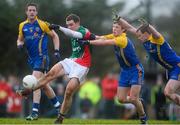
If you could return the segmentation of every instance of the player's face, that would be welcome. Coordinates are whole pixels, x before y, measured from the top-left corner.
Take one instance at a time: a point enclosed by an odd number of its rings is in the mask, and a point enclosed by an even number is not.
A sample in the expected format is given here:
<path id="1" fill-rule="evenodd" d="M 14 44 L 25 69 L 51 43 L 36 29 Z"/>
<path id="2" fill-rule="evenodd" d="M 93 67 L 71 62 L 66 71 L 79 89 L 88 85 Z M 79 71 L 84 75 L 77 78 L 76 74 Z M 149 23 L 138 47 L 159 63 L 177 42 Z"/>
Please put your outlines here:
<path id="1" fill-rule="evenodd" d="M 29 6 L 26 11 L 27 17 L 29 20 L 34 20 L 36 18 L 37 14 L 37 10 L 35 6 Z"/>
<path id="2" fill-rule="evenodd" d="M 124 30 L 122 29 L 121 25 L 118 24 L 118 23 L 114 23 L 116 24 L 113 24 L 112 31 L 115 37 L 116 36 L 117 36 L 123 33 Z"/>
<path id="3" fill-rule="evenodd" d="M 143 42 L 147 41 L 150 35 L 151 34 L 146 33 L 148 32 L 142 33 L 141 31 L 137 31 L 137 35 L 139 40 Z"/>
<path id="4" fill-rule="evenodd" d="M 66 21 L 66 24 L 68 28 L 75 31 L 78 30 L 79 26 L 80 26 L 79 22 L 76 22 L 75 24 L 74 20 L 69 20 L 71 21 Z"/>

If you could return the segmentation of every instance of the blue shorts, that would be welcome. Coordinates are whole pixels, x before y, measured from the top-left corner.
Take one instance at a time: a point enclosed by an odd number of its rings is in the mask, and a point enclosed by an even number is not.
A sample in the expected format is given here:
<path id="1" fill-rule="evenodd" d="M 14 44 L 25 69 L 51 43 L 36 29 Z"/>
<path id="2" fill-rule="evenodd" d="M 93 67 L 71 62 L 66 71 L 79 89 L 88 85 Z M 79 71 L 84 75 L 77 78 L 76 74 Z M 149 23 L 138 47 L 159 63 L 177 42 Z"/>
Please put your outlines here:
<path id="1" fill-rule="evenodd" d="M 37 71 L 43 72 L 43 73 L 48 71 L 49 69 L 49 56 L 48 55 L 44 55 L 42 56 L 38 56 L 34 58 L 30 58 L 28 59 L 28 63 L 32 69 L 32 70 Z"/>
<path id="2" fill-rule="evenodd" d="M 175 66 L 170 70 L 168 70 L 168 79 L 172 79 L 180 81 L 180 67 L 179 66 Z"/>
<path id="3" fill-rule="evenodd" d="M 141 64 L 137 64 L 137 65 L 126 69 L 122 69 L 121 73 L 120 71 L 120 75 L 119 86 L 122 87 L 131 87 L 133 85 L 142 85 L 144 80 L 144 70 L 142 65 Z"/>

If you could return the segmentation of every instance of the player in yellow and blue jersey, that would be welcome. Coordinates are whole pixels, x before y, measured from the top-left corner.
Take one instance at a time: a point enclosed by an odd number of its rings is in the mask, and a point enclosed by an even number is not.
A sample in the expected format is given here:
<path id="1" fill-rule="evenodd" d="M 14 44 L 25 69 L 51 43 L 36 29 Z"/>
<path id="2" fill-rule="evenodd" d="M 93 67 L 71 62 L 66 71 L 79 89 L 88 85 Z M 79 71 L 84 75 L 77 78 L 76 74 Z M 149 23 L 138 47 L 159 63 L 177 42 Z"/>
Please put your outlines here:
<path id="1" fill-rule="evenodd" d="M 26 10 L 27 20 L 26 20 L 19 25 L 19 33 L 17 42 L 17 46 L 19 50 L 23 50 L 23 46 L 26 47 L 28 56 L 28 63 L 31 67 L 33 71 L 32 74 L 33 75 L 38 79 L 40 79 L 49 68 L 49 64 L 48 47 L 48 37 L 47 35 L 51 36 L 53 40 L 55 52 L 54 54 L 58 61 L 59 61 L 60 57 L 59 50 L 59 38 L 57 34 L 52 30 L 50 30 L 47 23 L 39 19 L 38 20 L 37 13 L 38 13 L 37 6 L 35 3 L 31 3 L 27 5 Z M 40 90 L 36 90 L 33 94 L 33 99 L 32 114 L 25 119 L 30 120 L 37 120 L 38 118 L 38 112 L 40 104 L 41 91 Z M 43 89 L 45 93 L 51 101 L 56 109 L 58 112 L 59 110 L 60 104 L 52 88 L 48 85 L 46 85 Z"/>
<path id="2" fill-rule="evenodd" d="M 143 24 L 137 28 L 137 29 L 124 20 L 122 19 L 120 19 L 120 21 L 125 28 L 129 31 L 136 35 L 137 35 L 138 39 L 142 42 L 145 49 L 146 49 L 147 53 L 149 53 L 152 58 L 167 70 L 168 70 L 168 82 L 166 85 L 164 92 L 165 96 L 167 97 L 178 105 L 180 105 L 180 95 L 177 93 L 180 88 L 180 56 L 177 55 L 175 51 L 171 48 L 167 40 L 151 25 L 144 20 L 143 19 Z"/>
<path id="3" fill-rule="evenodd" d="M 139 96 L 144 77 L 144 71 L 143 67 L 138 58 L 136 54 L 134 46 L 131 40 L 126 36 L 125 29 L 122 28 L 118 21 L 114 21 L 112 29 L 113 33 L 108 35 L 100 36 L 96 36 L 96 40 L 92 40 L 88 41 L 80 40 L 79 41 L 82 45 L 86 44 L 95 45 L 112 45 L 114 46 L 115 54 L 120 65 L 121 69 L 120 75 L 119 86 L 117 92 L 118 100 L 122 103 L 131 103 L 135 105 L 137 109 L 141 123 L 145 125 L 147 121 L 147 117 L 145 112 L 141 101 Z"/>

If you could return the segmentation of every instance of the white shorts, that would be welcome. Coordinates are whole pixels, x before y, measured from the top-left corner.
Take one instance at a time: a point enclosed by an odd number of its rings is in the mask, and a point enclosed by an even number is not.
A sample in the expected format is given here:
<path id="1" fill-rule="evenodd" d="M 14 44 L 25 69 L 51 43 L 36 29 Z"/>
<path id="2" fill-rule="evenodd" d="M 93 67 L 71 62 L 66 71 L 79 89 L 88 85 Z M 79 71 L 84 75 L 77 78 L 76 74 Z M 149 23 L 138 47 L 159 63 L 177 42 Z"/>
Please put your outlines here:
<path id="1" fill-rule="evenodd" d="M 63 60 L 58 63 L 62 64 L 63 67 L 66 75 L 69 77 L 67 78 L 74 78 L 72 77 L 78 78 L 80 83 L 82 83 L 86 76 L 89 70 L 89 68 L 81 65 L 73 61 L 73 59 L 71 59 L 67 58 Z"/>

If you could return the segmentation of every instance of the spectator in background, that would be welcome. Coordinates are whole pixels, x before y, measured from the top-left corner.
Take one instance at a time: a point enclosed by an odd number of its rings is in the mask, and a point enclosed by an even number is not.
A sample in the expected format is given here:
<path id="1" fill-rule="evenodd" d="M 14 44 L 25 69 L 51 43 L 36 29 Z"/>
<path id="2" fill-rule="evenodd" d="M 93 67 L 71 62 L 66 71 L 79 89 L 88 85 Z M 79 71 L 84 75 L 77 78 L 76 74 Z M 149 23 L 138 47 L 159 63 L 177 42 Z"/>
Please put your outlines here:
<path id="1" fill-rule="evenodd" d="M 99 82 L 98 78 L 93 78 L 93 79 L 86 81 L 81 87 L 79 91 L 80 104 L 81 106 L 82 118 L 94 118 L 97 113 L 96 110 L 97 112 L 96 108 L 101 98 L 101 91 L 99 86 L 98 85 Z"/>
<path id="2" fill-rule="evenodd" d="M 1 75 L 0 76 L 0 117 L 6 117 L 7 113 L 6 112 L 7 106 L 8 98 L 11 94 L 12 93 L 12 89 L 10 85 L 6 82 L 5 78 Z"/>
<path id="3" fill-rule="evenodd" d="M 7 106 L 7 112 L 10 117 L 15 117 L 20 116 L 20 114 L 22 110 L 22 102 L 21 104 L 22 98 L 20 96 L 15 93 L 15 89 L 16 91 L 19 87 L 19 83 L 20 83 L 18 78 L 14 75 L 9 75 L 8 78 L 8 82 L 10 85 L 12 89 L 12 92 L 9 94 Z"/>
<path id="4" fill-rule="evenodd" d="M 116 74 L 112 72 L 109 73 L 105 76 L 101 82 L 102 91 L 102 95 L 104 102 L 103 111 L 105 112 L 103 113 L 105 116 L 105 118 L 110 119 L 115 117 L 115 109 L 114 98 L 117 92 L 118 82 Z"/>
<path id="5" fill-rule="evenodd" d="M 166 108 L 166 98 L 163 92 L 164 88 L 163 83 L 163 79 L 161 74 L 160 73 L 157 77 L 156 85 L 152 88 L 151 95 L 151 102 L 154 107 L 156 116 L 156 119 L 160 120 L 167 119 Z"/>

